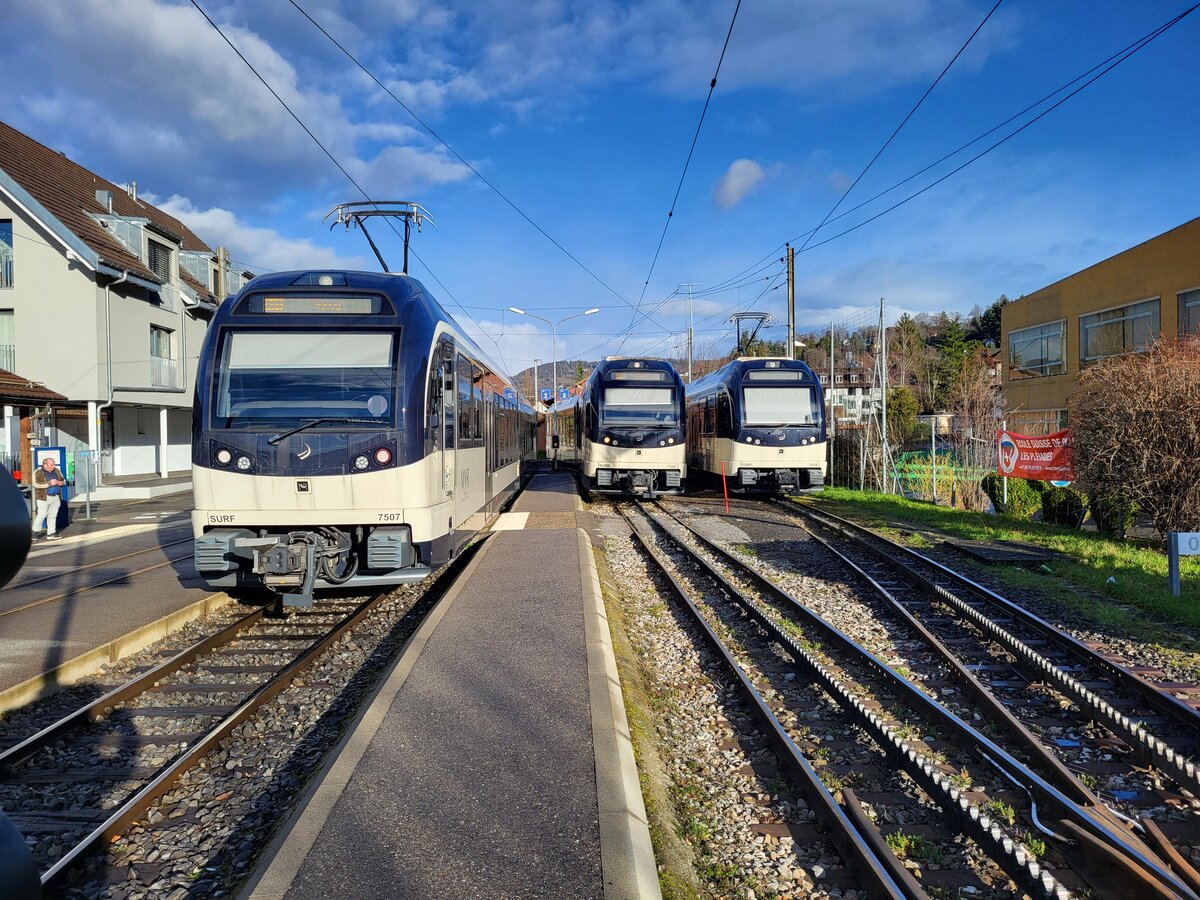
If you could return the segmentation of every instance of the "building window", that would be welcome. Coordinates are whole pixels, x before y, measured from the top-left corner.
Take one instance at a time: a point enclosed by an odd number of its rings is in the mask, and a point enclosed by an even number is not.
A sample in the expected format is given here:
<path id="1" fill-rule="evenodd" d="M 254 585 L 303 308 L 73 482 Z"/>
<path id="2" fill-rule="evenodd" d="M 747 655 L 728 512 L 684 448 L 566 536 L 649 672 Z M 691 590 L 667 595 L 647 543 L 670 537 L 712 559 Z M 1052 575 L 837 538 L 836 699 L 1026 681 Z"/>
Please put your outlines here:
<path id="1" fill-rule="evenodd" d="M 1066 370 L 1065 359 L 1065 319 L 1057 322 L 1014 331 L 1009 333 L 1009 380 L 1017 380 L 1032 377 L 1064 374 Z"/>
<path id="2" fill-rule="evenodd" d="M 839 374 L 835 375 L 835 383 L 839 383 L 839 384 L 843 382 L 843 375 Z"/>
<path id="3" fill-rule="evenodd" d="M 1053 409 L 1051 410 L 1019 411 L 1014 413 L 1010 413 L 1006 422 L 1006 430 L 1020 434 L 1038 436 L 1054 433 L 1068 427 L 1067 409 Z"/>
<path id="4" fill-rule="evenodd" d="M 1190 291 L 1179 294 L 1179 319 L 1181 336 L 1200 335 L 1200 289 Z"/>
<path id="5" fill-rule="evenodd" d="M 1159 331 L 1159 298 L 1145 301 L 1080 317 L 1081 359 L 1091 360 L 1144 349 L 1154 341 Z"/>
<path id="6" fill-rule="evenodd" d="M 151 325 L 150 330 L 150 381 L 152 386 L 161 387 L 176 387 L 176 364 L 172 353 L 173 334 L 170 330 Z"/>
<path id="7" fill-rule="evenodd" d="M 171 283 L 172 267 L 171 249 L 165 245 L 148 238 L 148 265 L 163 284 Z"/>
<path id="8" fill-rule="evenodd" d="M 858 375 L 853 373 L 850 377 L 850 379 L 852 383 L 856 383 L 858 380 Z"/>
<path id="9" fill-rule="evenodd" d="M 10 309 L 0 309 L 0 368 L 9 372 L 14 372 L 16 368 L 15 355 L 15 311 Z"/>
<path id="10" fill-rule="evenodd" d="M 0 220 L 0 288 L 13 287 L 13 231 L 12 220 Z"/>
<path id="11" fill-rule="evenodd" d="M 822 384 L 828 384 L 828 374 L 820 374 L 820 380 Z"/>

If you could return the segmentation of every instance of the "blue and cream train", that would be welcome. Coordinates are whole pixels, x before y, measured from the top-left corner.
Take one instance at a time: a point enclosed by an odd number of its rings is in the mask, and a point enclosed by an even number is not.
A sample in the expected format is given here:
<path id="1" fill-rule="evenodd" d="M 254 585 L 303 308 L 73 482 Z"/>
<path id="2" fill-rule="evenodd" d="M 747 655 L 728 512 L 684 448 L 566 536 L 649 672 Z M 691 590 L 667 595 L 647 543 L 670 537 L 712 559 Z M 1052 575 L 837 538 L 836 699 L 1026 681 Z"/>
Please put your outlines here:
<path id="1" fill-rule="evenodd" d="M 311 604 L 314 590 L 342 585 L 371 586 L 417 581 L 454 556 L 516 489 L 534 449 L 535 415 L 506 379 L 418 281 L 405 275 L 325 271 L 281 273 L 258 277 L 217 309 L 200 356 L 193 416 L 194 557 L 198 573 L 213 588 L 268 587 L 296 606 Z"/>
<path id="2" fill-rule="evenodd" d="M 610 358 L 598 363 L 579 393 L 553 410 L 557 432 L 559 460 L 577 466 L 582 486 L 592 492 L 650 496 L 683 493 L 687 476 L 684 388 L 681 378 L 670 363 L 660 359 Z"/>
<path id="3" fill-rule="evenodd" d="M 823 391 L 819 379 L 804 362 L 789 359 L 741 358 L 687 385 L 687 458 L 693 477 L 702 475 L 711 482 L 724 480 L 730 490 L 741 493 L 814 491 L 823 487 L 827 468 L 827 443 Z"/>

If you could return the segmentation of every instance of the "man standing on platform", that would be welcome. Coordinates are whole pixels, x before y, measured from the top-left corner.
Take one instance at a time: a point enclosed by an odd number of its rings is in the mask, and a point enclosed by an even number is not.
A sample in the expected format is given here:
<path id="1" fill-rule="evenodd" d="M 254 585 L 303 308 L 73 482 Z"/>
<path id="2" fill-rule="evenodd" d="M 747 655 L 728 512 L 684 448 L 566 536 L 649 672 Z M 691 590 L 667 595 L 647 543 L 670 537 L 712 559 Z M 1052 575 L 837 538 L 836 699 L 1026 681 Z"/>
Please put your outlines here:
<path id="1" fill-rule="evenodd" d="M 60 536 L 56 534 L 58 513 L 61 502 L 61 493 L 65 480 L 53 457 L 47 456 L 42 461 L 41 466 L 36 469 L 33 476 L 33 489 L 37 512 L 33 525 L 33 531 L 35 538 L 45 522 L 47 540 L 57 540 Z"/>

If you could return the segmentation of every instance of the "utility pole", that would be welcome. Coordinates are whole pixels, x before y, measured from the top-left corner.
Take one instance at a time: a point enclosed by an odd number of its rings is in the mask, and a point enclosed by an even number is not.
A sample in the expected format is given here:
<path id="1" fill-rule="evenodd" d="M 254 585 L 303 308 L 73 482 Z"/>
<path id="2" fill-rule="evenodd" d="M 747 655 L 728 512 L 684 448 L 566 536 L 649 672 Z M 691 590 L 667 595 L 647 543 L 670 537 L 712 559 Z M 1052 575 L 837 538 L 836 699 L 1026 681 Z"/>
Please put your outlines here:
<path id="1" fill-rule="evenodd" d="M 795 250 L 789 243 L 787 247 L 787 287 L 788 309 L 787 348 L 787 359 L 795 360 Z"/>
<path id="2" fill-rule="evenodd" d="M 217 303 L 220 304 L 225 298 L 227 294 L 227 284 L 228 256 L 227 248 L 220 246 L 217 249 L 217 281 L 216 285 Z"/>
<path id="3" fill-rule="evenodd" d="M 883 461 L 884 493 L 891 493 L 888 483 L 889 470 L 895 468 L 891 466 L 892 459 L 887 427 L 888 362 L 887 357 L 887 342 L 885 312 L 885 299 L 881 297 L 880 304 L 880 317 L 879 338 L 881 346 L 882 360 L 881 382 L 882 388 L 882 433 L 884 453 Z"/>
<path id="4" fill-rule="evenodd" d="M 833 487 L 834 467 L 834 441 L 836 429 L 836 423 L 834 411 L 834 389 L 835 375 L 834 371 L 835 361 L 835 324 L 831 319 L 829 354 L 829 389 L 828 393 L 829 405 L 827 428 L 827 434 L 830 451 L 829 470 L 830 483 Z"/>
<path id="5" fill-rule="evenodd" d="M 687 381 L 690 382 L 693 376 L 693 331 L 692 308 L 693 290 L 695 286 L 699 286 L 702 283 L 681 283 L 677 287 L 686 287 L 688 291 L 688 299 L 687 316 L 688 320 L 687 337 L 687 359 L 688 363 L 687 374 Z"/>

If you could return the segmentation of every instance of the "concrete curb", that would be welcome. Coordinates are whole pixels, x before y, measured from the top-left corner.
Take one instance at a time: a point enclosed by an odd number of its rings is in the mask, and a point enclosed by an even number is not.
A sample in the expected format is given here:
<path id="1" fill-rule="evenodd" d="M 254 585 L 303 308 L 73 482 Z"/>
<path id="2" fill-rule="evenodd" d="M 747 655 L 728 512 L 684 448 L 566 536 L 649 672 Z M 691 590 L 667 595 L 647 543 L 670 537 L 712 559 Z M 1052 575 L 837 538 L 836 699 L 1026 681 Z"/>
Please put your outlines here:
<path id="1" fill-rule="evenodd" d="M 585 635 L 598 797 L 602 872 L 605 900 L 625 900 L 661 897 L 656 863 L 611 638 L 592 546 L 585 531 L 581 528 L 577 530 L 585 611 Z"/>
<path id="2" fill-rule="evenodd" d="M 158 640 L 178 630 L 187 624 L 232 602 L 228 594 L 218 593 L 194 602 L 153 622 L 146 624 L 123 636 L 77 656 L 46 672 L 28 679 L 0 692 L 0 714 L 19 708 L 74 684 L 97 671 L 103 665 L 117 661 L 141 650 Z"/>
<path id="3" fill-rule="evenodd" d="M 391 668 L 352 722 L 341 740 L 328 756 L 324 767 L 316 774 L 287 822 L 260 856 L 260 862 L 239 895 L 242 900 L 283 900 L 320 835 L 328 818 L 352 777 L 431 636 L 490 548 L 492 541 L 487 541 L 460 575 L 452 588 L 437 604 L 414 634 L 406 641 Z"/>

